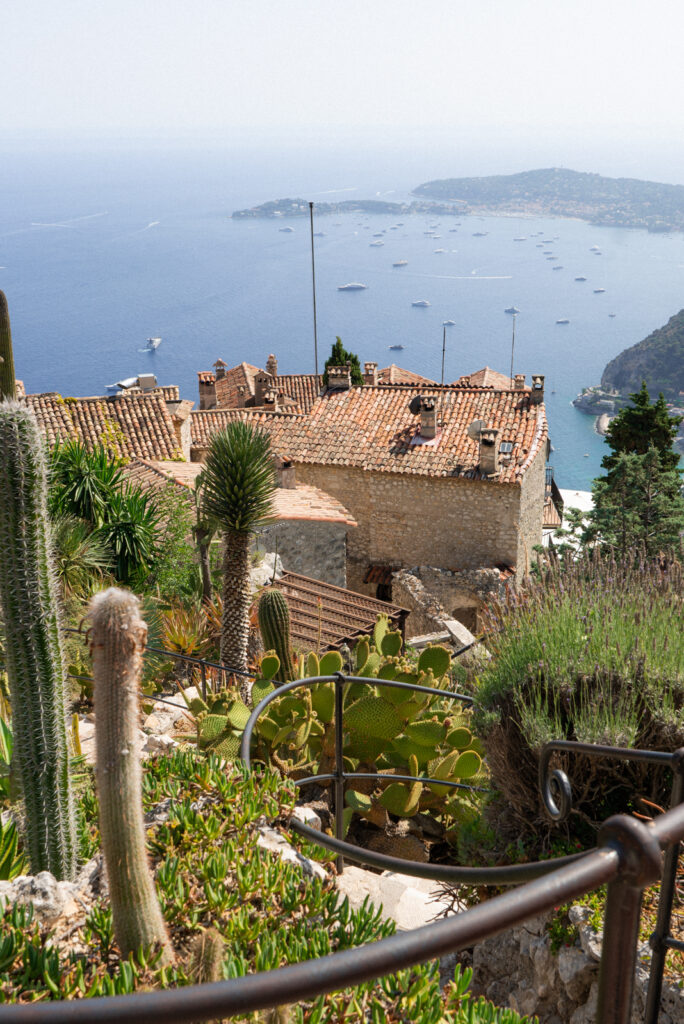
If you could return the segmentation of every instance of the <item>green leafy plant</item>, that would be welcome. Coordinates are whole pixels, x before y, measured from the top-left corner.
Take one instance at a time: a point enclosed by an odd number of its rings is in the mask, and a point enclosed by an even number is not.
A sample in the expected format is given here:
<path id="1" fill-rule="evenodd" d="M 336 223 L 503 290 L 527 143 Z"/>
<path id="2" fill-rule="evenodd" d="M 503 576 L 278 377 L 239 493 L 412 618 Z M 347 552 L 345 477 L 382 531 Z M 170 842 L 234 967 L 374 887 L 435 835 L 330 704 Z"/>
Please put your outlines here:
<path id="1" fill-rule="evenodd" d="M 475 726 L 484 740 L 492 780 L 501 797 L 499 825 L 544 846 L 552 827 L 542 805 L 538 785 L 539 751 L 545 742 L 558 739 L 669 751 L 684 743 L 684 634 L 681 628 L 684 580 L 680 563 L 648 559 L 637 550 L 621 561 L 596 549 L 564 563 L 549 562 L 538 579 L 500 605 L 490 607 L 487 625 L 491 660 L 483 667 L 478 684 Z M 594 839 L 591 827 L 611 814 L 628 809 L 639 794 L 662 804 L 668 800 L 669 784 L 663 771 L 650 766 L 561 754 L 557 763 L 566 769 L 573 782 L 575 822 L 586 842 Z"/>

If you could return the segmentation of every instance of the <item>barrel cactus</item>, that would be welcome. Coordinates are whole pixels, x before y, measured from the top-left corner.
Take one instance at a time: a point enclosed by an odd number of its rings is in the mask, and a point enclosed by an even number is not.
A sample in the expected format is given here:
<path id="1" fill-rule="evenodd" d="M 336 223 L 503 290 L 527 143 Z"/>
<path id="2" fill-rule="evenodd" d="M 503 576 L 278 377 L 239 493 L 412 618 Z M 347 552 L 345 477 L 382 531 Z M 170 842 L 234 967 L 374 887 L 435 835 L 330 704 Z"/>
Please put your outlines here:
<path id="1" fill-rule="evenodd" d="M 157 897 L 146 854 L 138 721 L 140 678 L 148 627 L 140 617 L 138 598 L 125 591 L 111 588 L 93 597 L 90 609 L 91 628 L 90 637 L 93 666 L 96 731 L 96 762 L 102 847 L 106 865 L 116 940 L 124 957 L 142 948 L 159 947 L 163 962 L 172 962 L 173 953 Z"/>
<path id="2" fill-rule="evenodd" d="M 58 879 L 72 879 L 77 865 L 76 819 L 70 783 L 66 709 L 68 686 L 65 661 L 60 634 L 60 615 L 56 584 L 51 565 L 52 552 L 47 509 L 47 478 L 43 439 L 32 411 L 10 398 L 0 402 L 0 598 L 6 641 L 6 659 L 10 688 L 14 738 L 13 764 L 20 782 L 25 808 L 25 838 L 32 872 L 49 871 Z"/>
<path id="3" fill-rule="evenodd" d="M 265 649 L 275 651 L 279 660 L 280 666 L 277 678 L 283 683 L 297 678 L 295 666 L 292 657 L 292 648 L 290 636 L 290 614 L 288 604 L 282 592 L 276 589 L 271 589 L 266 591 L 261 595 L 258 606 L 258 621 Z"/>
<path id="4" fill-rule="evenodd" d="M 0 399 L 13 399 L 16 395 L 16 386 L 10 323 L 8 303 L 4 292 L 0 291 Z"/>

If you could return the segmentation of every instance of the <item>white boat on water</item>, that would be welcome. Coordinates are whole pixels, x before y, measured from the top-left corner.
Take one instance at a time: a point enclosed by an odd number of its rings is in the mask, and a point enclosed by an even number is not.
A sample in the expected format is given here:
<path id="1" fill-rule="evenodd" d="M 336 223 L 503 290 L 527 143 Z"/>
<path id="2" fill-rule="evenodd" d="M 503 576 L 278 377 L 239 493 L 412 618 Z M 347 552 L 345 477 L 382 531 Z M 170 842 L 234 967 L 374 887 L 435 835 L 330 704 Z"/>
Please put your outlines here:
<path id="1" fill-rule="evenodd" d="M 337 291 L 338 290 L 343 291 L 350 291 L 365 290 L 369 287 L 363 283 L 355 282 L 351 282 L 338 287 Z"/>
<path id="2" fill-rule="evenodd" d="M 443 326 L 452 326 L 456 325 L 456 321 L 449 319 L 443 321 Z"/>
<path id="3" fill-rule="evenodd" d="M 375 241 L 370 243 L 370 247 L 379 247 L 384 246 L 384 242 L 381 240 L 377 240 Z"/>
<path id="4" fill-rule="evenodd" d="M 396 261 L 391 264 L 395 267 L 400 267 L 408 265 L 408 261 L 404 259 Z"/>
<path id="5" fill-rule="evenodd" d="M 556 320 L 556 324 L 559 325 L 566 325 L 570 323 L 570 322 L 569 318 L 561 318 Z"/>
<path id="6" fill-rule="evenodd" d="M 412 307 L 428 307 L 432 304 L 427 300 L 417 300 L 412 302 Z"/>
<path id="7" fill-rule="evenodd" d="M 508 314 L 515 315 L 520 313 L 520 311 L 516 306 L 512 306 L 505 309 L 504 312 Z"/>
<path id="8" fill-rule="evenodd" d="M 162 337 L 149 337 L 146 341 L 146 350 L 152 351 L 158 348 L 162 341 Z"/>

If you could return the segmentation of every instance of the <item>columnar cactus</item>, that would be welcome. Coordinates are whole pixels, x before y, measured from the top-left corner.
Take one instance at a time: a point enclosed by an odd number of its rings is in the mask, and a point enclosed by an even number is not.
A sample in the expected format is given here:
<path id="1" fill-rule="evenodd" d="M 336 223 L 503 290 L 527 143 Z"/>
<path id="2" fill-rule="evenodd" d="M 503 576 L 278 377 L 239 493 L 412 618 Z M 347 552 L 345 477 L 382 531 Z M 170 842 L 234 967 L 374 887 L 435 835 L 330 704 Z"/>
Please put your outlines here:
<path id="1" fill-rule="evenodd" d="M 292 649 L 290 635 L 290 615 L 287 602 L 283 594 L 278 589 L 271 589 L 264 592 L 261 596 L 258 607 L 258 615 L 259 625 L 265 649 L 275 651 L 280 663 L 278 678 L 282 683 L 295 679 L 297 676 L 292 657 Z"/>
<path id="2" fill-rule="evenodd" d="M 0 291 L 0 398 L 14 399 L 16 395 L 16 385 L 8 304 L 4 292 Z"/>
<path id="3" fill-rule="evenodd" d="M 96 731 L 96 762 L 101 840 L 107 871 L 116 940 L 123 955 L 127 956 L 141 947 L 159 946 L 165 963 L 174 959 L 147 858 L 142 803 L 138 698 L 143 652 L 148 630 L 139 613 L 139 602 L 131 593 L 111 588 L 93 597 L 90 609 Z"/>
<path id="4" fill-rule="evenodd" d="M 9 399 L 0 402 L 0 599 L 6 639 L 6 657 L 10 688 L 14 738 L 13 764 L 19 778 L 25 806 L 25 837 L 32 872 L 48 870 L 58 879 L 70 879 L 75 875 L 77 856 L 76 821 L 69 776 L 66 711 L 68 684 L 60 636 L 57 590 L 51 567 L 51 540 L 48 527 L 46 466 L 43 440 L 32 411 L 17 402 Z"/>

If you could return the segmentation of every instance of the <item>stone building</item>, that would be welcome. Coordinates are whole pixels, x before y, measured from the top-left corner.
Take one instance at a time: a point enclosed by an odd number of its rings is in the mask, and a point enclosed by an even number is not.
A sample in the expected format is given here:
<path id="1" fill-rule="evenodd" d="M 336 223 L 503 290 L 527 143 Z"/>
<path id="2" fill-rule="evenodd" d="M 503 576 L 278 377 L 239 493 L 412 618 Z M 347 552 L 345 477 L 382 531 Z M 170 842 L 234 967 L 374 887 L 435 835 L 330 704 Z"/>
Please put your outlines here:
<path id="1" fill-rule="evenodd" d="M 338 499 L 359 525 L 349 536 L 347 548 L 347 586 L 359 592 L 406 604 L 407 587 L 394 594 L 395 573 L 399 570 L 417 571 L 423 585 L 439 589 L 439 601 L 447 614 L 472 628 L 486 596 L 499 592 L 509 579 L 520 578 L 528 571 L 536 544 L 541 544 L 546 488 L 547 424 L 543 400 L 544 377 L 534 376 L 530 387 L 522 375 L 477 386 L 465 377 L 453 385 L 368 384 L 352 388 L 346 368 L 333 368 L 327 391 L 316 400 L 308 415 L 225 410 L 191 413 L 194 457 L 199 458 L 210 433 L 208 419 L 247 418 L 269 431 L 274 449 L 294 466 L 298 482 L 317 487 Z"/>

